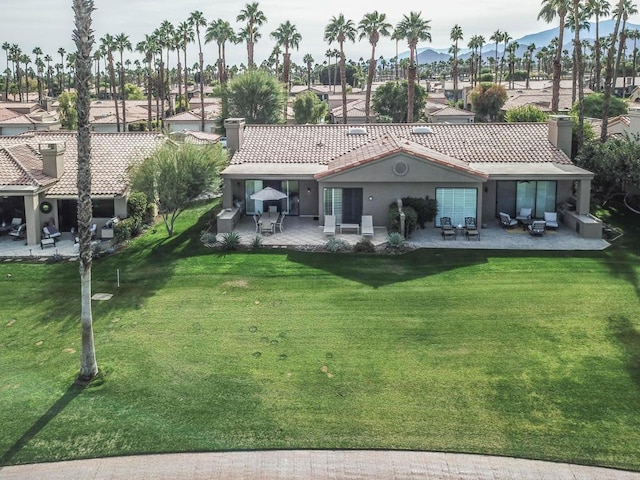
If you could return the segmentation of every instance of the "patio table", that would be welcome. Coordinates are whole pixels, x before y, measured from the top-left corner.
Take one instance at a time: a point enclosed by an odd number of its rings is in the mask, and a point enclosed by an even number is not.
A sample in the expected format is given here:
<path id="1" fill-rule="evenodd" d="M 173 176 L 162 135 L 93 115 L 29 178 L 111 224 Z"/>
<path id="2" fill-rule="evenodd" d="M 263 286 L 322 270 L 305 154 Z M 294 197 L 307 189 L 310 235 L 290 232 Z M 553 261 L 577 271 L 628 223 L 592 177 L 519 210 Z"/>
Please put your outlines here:
<path id="1" fill-rule="evenodd" d="M 360 231 L 360 225 L 358 224 L 344 223 L 340 225 L 340 233 L 343 233 L 343 230 L 347 229 L 348 230 L 355 230 L 358 235 Z"/>

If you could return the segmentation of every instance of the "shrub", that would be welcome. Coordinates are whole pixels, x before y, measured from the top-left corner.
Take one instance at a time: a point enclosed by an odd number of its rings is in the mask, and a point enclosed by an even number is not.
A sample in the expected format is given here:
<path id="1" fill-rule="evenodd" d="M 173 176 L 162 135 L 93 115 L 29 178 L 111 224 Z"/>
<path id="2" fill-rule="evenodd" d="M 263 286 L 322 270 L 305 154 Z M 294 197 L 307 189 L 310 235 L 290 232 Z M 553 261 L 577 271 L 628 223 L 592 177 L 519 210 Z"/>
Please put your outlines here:
<path id="1" fill-rule="evenodd" d="M 375 247 L 372 242 L 368 239 L 362 239 L 354 245 L 353 250 L 354 252 L 365 253 L 375 253 Z"/>
<path id="2" fill-rule="evenodd" d="M 413 208 L 417 214 L 417 224 L 424 229 L 427 222 L 432 222 L 437 212 L 437 201 L 434 199 L 429 199 L 417 197 L 404 197 L 402 200 L 404 206 Z"/>
<path id="3" fill-rule="evenodd" d="M 255 235 L 252 240 L 251 243 L 251 249 L 256 250 L 262 247 L 263 241 L 263 237 L 260 235 Z"/>
<path id="4" fill-rule="evenodd" d="M 132 232 L 136 229 L 133 218 L 127 218 L 120 221 L 114 225 L 114 235 L 116 239 L 119 243 L 126 242 L 132 238 Z"/>
<path id="5" fill-rule="evenodd" d="M 349 244 L 345 241 L 341 239 L 332 238 L 328 240 L 325 246 L 326 250 L 333 253 L 350 250 Z"/>
<path id="6" fill-rule="evenodd" d="M 389 245 L 390 248 L 394 250 L 398 250 L 402 249 L 405 245 L 405 240 L 403 236 L 399 233 L 397 232 L 393 232 L 389 234 L 387 241 Z"/>
<path id="7" fill-rule="evenodd" d="M 405 232 L 401 232 L 408 237 L 415 229 L 417 224 L 417 212 L 413 207 L 407 206 L 403 206 L 403 211 L 405 215 Z M 394 201 L 390 206 L 389 210 L 390 230 L 393 232 L 400 232 L 400 213 L 396 203 Z"/>
<path id="8" fill-rule="evenodd" d="M 207 231 L 203 231 L 200 237 L 201 242 L 206 245 L 213 245 L 217 243 L 217 237 L 216 233 Z"/>

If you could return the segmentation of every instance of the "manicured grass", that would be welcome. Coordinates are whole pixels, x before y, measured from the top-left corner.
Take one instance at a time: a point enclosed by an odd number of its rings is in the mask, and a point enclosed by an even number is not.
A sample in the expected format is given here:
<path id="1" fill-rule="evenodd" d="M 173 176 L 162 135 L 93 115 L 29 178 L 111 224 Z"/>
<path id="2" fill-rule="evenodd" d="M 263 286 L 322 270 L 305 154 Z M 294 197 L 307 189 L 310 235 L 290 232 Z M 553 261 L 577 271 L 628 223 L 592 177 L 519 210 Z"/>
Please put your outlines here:
<path id="1" fill-rule="evenodd" d="M 85 390 L 71 386 L 80 366 L 79 287 L 77 264 L 0 264 L 0 455 L 2 464 L 138 453 L 276 448 L 390 448 L 485 453 L 603 465 L 640 470 L 640 326 L 638 315 L 640 261 L 635 251 L 620 248 L 601 253 L 420 250 L 399 257 L 313 253 L 278 250 L 226 253 L 203 248 L 196 238 L 209 216 L 205 206 L 189 211 L 170 240 L 161 228 L 137 240 L 128 250 L 94 263 L 94 291 L 115 294 L 109 302 L 94 302 L 94 324 L 100 377 Z M 116 269 L 120 269 L 121 287 L 116 287 Z"/>

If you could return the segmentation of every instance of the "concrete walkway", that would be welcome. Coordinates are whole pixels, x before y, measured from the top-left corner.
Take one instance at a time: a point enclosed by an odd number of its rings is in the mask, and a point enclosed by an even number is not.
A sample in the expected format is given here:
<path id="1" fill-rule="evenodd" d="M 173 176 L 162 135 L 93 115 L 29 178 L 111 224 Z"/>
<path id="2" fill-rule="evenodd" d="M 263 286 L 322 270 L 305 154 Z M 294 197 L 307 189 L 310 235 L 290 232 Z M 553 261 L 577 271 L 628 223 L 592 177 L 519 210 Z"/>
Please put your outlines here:
<path id="1" fill-rule="evenodd" d="M 112 480 L 150 479 L 165 480 L 243 479 L 278 480 L 396 479 L 483 480 L 640 480 L 640 473 L 559 463 L 478 455 L 401 451 L 296 450 L 149 455 L 109 458 L 17 466 L 0 468 L 0 478 L 4 480 L 49 479 L 73 480 L 77 479 Z"/>

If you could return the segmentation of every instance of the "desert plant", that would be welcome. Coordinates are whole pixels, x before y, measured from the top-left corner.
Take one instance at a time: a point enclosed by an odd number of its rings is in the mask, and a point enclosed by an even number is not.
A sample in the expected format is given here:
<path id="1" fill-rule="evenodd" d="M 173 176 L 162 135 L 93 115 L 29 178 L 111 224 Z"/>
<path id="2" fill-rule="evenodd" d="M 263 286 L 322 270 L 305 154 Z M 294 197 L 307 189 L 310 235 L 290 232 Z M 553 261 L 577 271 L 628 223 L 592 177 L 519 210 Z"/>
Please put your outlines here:
<path id="1" fill-rule="evenodd" d="M 215 232 L 205 231 L 203 231 L 200 237 L 201 242 L 206 245 L 213 245 L 217 243 L 217 236 Z"/>
<path id="2" fill-rule="evenodd" d="M 345 240 L 334 238 L 328 240 L 325 246 L 326 250 L 333 253 L 350 250 L 349 244 Z"/>
<path id="3" fill-rule="evenodd" d="M 233 231 L 231 232 L 227 232 L 222 235 L 221 245 L 224 250 L 237 250 L 240 244 L 241 238 L 238 232 Z"/>
<path id="4" fill-rule="evenodd" d="M 393 232 L 388 235 L 388 237 L 387 241 L 390 248 L 394 250 L 399 250 L 405 247 L 405 240 L 403 236 L 399 233 L 397 232 Z"/>
<path id="5" fill-rule="evenodd" d="M 401 232 L 406 236 L 410 236 L 415 229 L 417 224 L 417 220 L 418 216 L 416 210 L 410 206 L 403 206 L 403 211 L 405 215 L 405 231 Z M 394 202 L 390 204 L 389 210 L 390 230 L 393 232 L 400 232 L 400 213 L 397 204 Z"/>
<path id="6" fill-rule="evenodd" d="M 262 247 L 263 243 L 263 237 L 260 235 L 255 235 L 252 240 L 251 243 L 251 249 L 256 250 Z"/>

